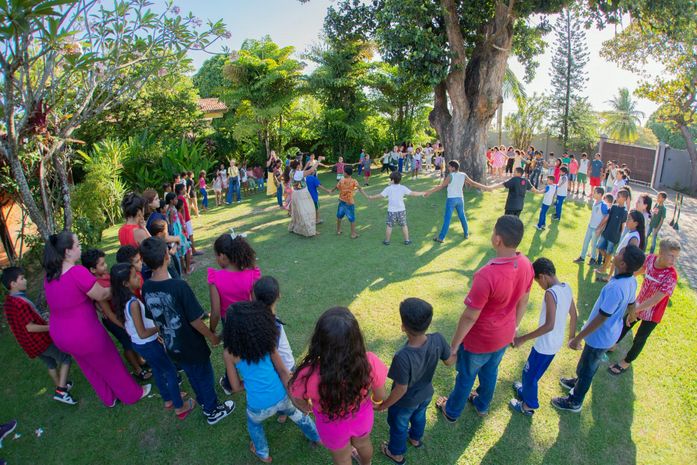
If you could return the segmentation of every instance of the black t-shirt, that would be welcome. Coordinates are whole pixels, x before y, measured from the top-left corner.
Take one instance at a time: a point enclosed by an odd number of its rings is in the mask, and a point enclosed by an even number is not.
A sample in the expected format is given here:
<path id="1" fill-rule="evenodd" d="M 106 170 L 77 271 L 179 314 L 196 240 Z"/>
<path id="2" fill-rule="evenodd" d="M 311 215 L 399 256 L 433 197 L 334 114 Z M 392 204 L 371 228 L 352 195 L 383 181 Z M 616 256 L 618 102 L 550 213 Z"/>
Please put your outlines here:
<path id="1" fill-rule="evenodd" d="M 525 196 L 526 192 L 532 188 L 531 183 L 526 178 L 515 176 L 508 180 L 503 184 L 508 190 L 508 195 L 505 207 L 505 210 L 509 210 L 518 211 L 523 210 Z"/>
<path id="2" fill-rule="evenodd" d="M 142 292 L 143 300 L 146 306 L 146 315 L 154 320 L 164 341 L 167 352 L 172 359 L 185 363 L 194 363 L 208 361 L 210 354 L 210 350 L 203 335 L 198 332 L 190 323 L 204 316 L 204 312 L 187 282 L 179 279 L 168 279 L 163 281 L 148 280 L 143 285 Z"/>
<path id="3" fill-rule="evenodd" d="M 621 237 L 621 226 L 626 222 L 628 214 L 626 208 L 615 205 L 613 205 L 608 212 L 608 220 L 602 234 L 603 237 L 612 243 L 617 244 Z"/>
<path id="4" fill-rule="evenodd" d="M 406 344 L 394 355 L 388 374 L 395 384 L 408 385 L 407 393 L 393 406 L 405 408 L 413 408 L 432 397 L 434 392 L 432 380 L 439 360 L 447 360 L 450 356 L 450 346 L 440 333 L 428 334 L 426 343 L 419 348 L 411 347 Z"/>

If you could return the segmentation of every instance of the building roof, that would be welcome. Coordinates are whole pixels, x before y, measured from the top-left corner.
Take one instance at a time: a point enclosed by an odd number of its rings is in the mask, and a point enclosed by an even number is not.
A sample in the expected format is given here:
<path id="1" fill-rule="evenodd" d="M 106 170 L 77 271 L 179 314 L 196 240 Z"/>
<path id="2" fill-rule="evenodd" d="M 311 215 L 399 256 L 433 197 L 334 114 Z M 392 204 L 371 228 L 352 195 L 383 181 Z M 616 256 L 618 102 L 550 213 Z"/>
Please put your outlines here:
<path id="1" fill-rule="evenodd" d="M 224 112 L 228 110 L 227 106 L 217 98 L 202 98 L 197 101 L 200 110 L 205 113 L 218 112 Z"/>

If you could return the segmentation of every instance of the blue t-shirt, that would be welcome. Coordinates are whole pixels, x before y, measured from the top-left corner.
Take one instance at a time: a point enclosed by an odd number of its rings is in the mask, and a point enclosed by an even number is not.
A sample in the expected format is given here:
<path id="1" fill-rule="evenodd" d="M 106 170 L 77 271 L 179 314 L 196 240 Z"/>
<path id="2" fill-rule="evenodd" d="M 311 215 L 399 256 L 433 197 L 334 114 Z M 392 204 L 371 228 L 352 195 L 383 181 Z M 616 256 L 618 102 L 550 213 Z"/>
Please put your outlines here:
<path id="1" fill-rule="evenodd" d="M 260 410 L 268 408 L 278 403 L 286 397 L 286 391 L 280 378 L 274 366 L 269 353 L 263 359 L 256 363 L 251 364 L 246 361 L 242 360 L 235 365 L 244 382 L 248 407 L 256 410 Z"/>
<path id="2" fill-rule="evenodd" d="M 314 202 L 318 204 L 318 188 L 321 184 L 317 176 L 315 175 L 310 175 L 305 178 L 306 185 L 309 193 Z"/>
<path id="3" fill-rule="evenodd" d="M 163 214 L 156 211 L 153 211 L 149 216 L 146 222 L 146 229 L 149 229 L 150 225 L 155 221 L 157 220 L 161 220 L 166 222 L 166 218 Z"/>
<path id="4" fill-rule="evenodd" d="M 600 160 L 593 160 L 591 163 L 591 175 L 589 176 L 596 178 L 600 177 L 602 168 L 604 163 Z"/>
<path id="5" fill-rule="evenodd" d="M 590 346 L 597 349 L 608 349 L 615 345 L 624 325 L 624 316 L 628 305 L 634 303 L 637 289 L 637 282 L 633 275 L 623 275 L 616 275 L 603 287 L 590 315 L 587 324 L 591 321 L 600 313 L 609 318 L 597 329 L 585 338 L 585 342 Z"/>

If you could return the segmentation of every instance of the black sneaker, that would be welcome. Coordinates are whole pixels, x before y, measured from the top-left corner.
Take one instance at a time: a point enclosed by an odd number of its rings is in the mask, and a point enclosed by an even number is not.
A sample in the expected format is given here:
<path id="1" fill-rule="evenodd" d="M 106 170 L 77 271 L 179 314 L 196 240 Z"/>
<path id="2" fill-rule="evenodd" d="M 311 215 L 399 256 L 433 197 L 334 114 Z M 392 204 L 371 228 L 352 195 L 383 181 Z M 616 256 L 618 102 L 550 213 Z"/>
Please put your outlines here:
<path id="1" fill-rule="evenodd" d="M 582 407 L 581 405 L 576 405 L 571 402 L 569 397 L 556 397 L 551 400 L 551 403 L 555 408 L 576 413 L 580 412 Z"/>
<path id="2" fill-rule="evenodd" d="M 577 378 L 560 378 L 560 385 L 564 388 L 570 390 L 574 388 L 577 381 Z"/>
<path id="3" fill-rule="evenodd" d="M 0 425 L 0 443 L 1 443 L 3 439 L 12 433 L 15 429 L 17 425 L 17 420 L 11 420 L 11 421 Z"/>
<path id="4" fill-rule="evenodd" d="M 232 395 L 232 391 L 228 386 L 229 380 L 226 384 L 227 378 L 226 380 L 226 375 L 224 375 L 220 377 L 219 381 L 219 385 L 226 395 Z"/>
<path id="5" fill-rule="evenodd" d="M 228 400 L 223 403 L 218 405 L 212 412 L 208 413 L 203 412 L 207 418 L 208 425 L 213 425 L 217 423 L 224 418 L 232 413 L 235 409 L 236 405 L 234 401 Z"/>
<path id="6" fill-rule="evenodd" d="M 597 264 L 597 263 L 596 259 L 592 258 L 590 259 L 588 264 L 591 266 L 596 266 Z"/>
<path id="7" fill-rule="evenodd" d="M 57 388 L 53 396 L 53 399 L 59 402 L 70 405 L 77 405 L 78 402 L 71 395 L 68 391 Z"/>

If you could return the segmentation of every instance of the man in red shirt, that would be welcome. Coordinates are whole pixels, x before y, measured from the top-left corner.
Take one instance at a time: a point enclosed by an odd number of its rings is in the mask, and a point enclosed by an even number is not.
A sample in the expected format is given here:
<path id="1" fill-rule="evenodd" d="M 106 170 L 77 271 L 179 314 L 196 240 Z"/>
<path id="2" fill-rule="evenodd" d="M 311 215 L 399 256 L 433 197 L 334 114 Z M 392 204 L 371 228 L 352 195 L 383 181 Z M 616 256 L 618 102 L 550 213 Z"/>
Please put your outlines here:
<path id="1" fill-rule="evenodd" d="M 675 267 L 681 248 L 680 244 L 674 240 L 667 239 L 660 242 L 659 255 L 651 254 L 646 258 L 643 269 L 645 278 L 636 301 L 636 307 L 626 315 L 625 325 L 617 341 L 617 345 L 631 329 L 641 320 L 641 323 L 630 348 L 623 360 L 609 367 L 610 374 L 619 375 L 629 369 L 630 365 L 640 354 L 650 334 L 661 320 L 671 296 L 677 284 L 677 272 Z"/>
<path id="2" fill-rule="evenodd" d="M 523 237 L 524 227 L 520 219 L 512 215 L 504 215 L 497 220 L 490 240 L 497 255 L 474 274 L 470 291 L 465 300 L 465 309 L 460 319 L 451 344 L 451 356 L 457 356 L 457 376 L 453 390 L 448 398 L 442 397 L 438 399 L 437 406 L 448 421 L 453 422 L 459 417 L 468 399 L 481 417 L 487 415 L 494 392 L 499 365 L 506 349 L 513 340 L 516 328 L 525 312 L 534 275 L 534 271 L 528 258 L 516 250 Z M 476 377 L 480 378 L 476 391 L 471 391 Z"/>
<path id="3" fill-rule="evenodd" d="M 18 267 L 9 267 L 3 270 L 1 279 L 4 286 L 9 292 L 4 301 L 4 309 L 6 318 L 11 330 L 17 341 L 29 358 L 40 358 L 45 364 L 51 377 L 55 384 L 54 400 L 71 405 L 77 404 L 69 392 L 73 383 L 67 380 L 71 363 L 71 356 L 60 351 L 52 342 L 49 332 L 49 325 L 38 312 L 33 303 L 27 298 L 25 293 L 27 285 L 24 270 Z"/>

